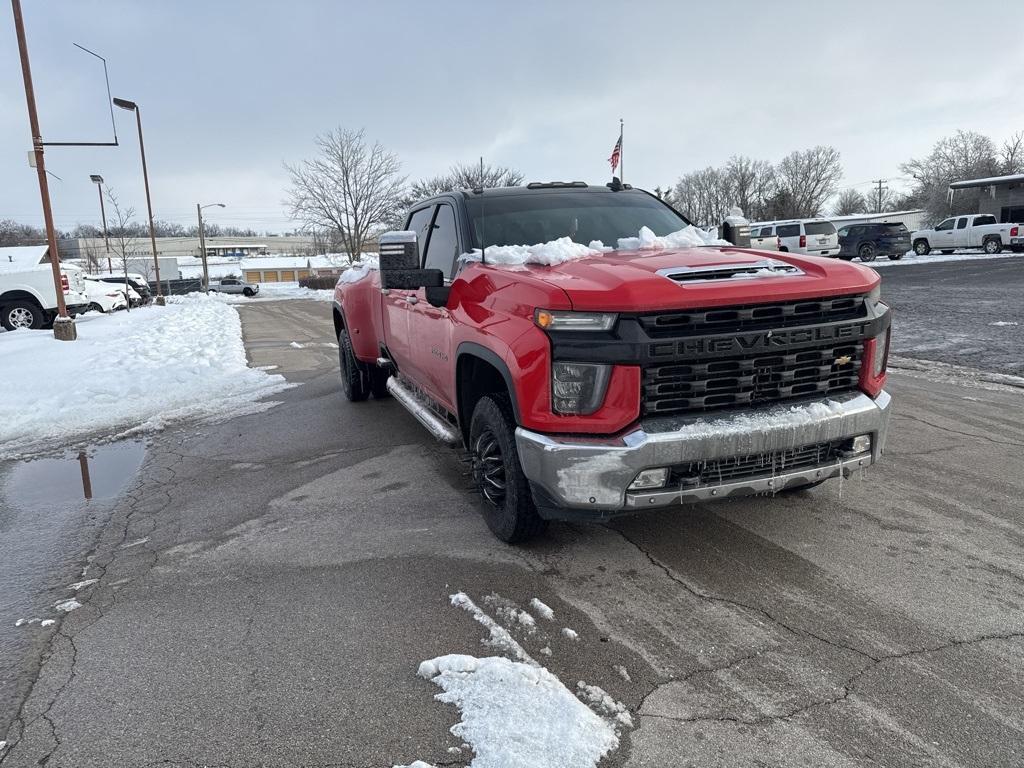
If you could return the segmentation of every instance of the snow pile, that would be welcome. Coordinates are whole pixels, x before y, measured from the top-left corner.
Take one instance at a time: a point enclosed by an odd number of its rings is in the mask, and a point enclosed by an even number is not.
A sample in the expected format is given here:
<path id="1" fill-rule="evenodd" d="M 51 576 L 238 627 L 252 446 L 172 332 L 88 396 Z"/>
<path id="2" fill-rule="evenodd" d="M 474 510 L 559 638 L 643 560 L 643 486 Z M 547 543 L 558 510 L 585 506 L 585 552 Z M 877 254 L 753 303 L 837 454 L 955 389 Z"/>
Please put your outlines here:
<path id="1" fill-rule="evenodd" d="M 365 255 L 360 261 L 354 263 L 342 273 L 339 279 L 338 283 L 353 283 L 363 279 L 373 271 L 379 270 L 379 258 L 375 256 Z"/>
<path id="2" fill-rule="evenodd" d="M 488 629 L 490 637 L 481 641 L 486 645 L 493 647 L 510 654 L 523 661 L 536 666 L 536 663 L 507 630 L 499 624 L 489 615 L 477 606 L 472 599 L 462 592 L 450 595 L 451 605 L 462 608 L 471 614 L 475 620 Z"/>
<path id="3" fill-rule="evenodd" d="M 624 705 L 613 698 L 599 686 L 589 685 L 582 681 L 578 681 L 577 687 L 580 692 L 580 696 L 590 702 L 592 706 L 629 728 L 633 727 L 632 717 Z"/>
<path id="4" fill-rule="evenodd" d="M 712 245 L 732 246 L 728 241 L 717 238 L 717 232 L 706 231 L 692 225 L 689 225 L 683 229 L 664 236 L 658 236 L 646 226 L 642 227 L 637 237 L 619 238 L 617 245 L 619 250 L 635 250 L 698 247 Z"/>
<path id="5" fill-rule="evenodd" d="M 535 597 L 530 600 L 530 607 L 541 617 L 549 621 L 554 621 L 554 611 L 539 599 Z"/>
<path id="6" fill-rule="evenodd" d="M 78 341 L 58 342 L 48 330 L 23 330 L 0 335 L 0 459 L 20 456 L 97 433 L 109 435 L 156 430 L 176 421 L 258 412 L 273 405 L 256 401 L 289 387 L 283 377 L 248 368 L 237 311 L 215 299 L 174 297 L 166 307 L 148 307 L 109 316 L 85 317 L 78 321 Z"/>
<path id="7" fill-rule="evenodd" d="M 57 610 L 63 613 L 69 613 L 83 606 L 80 602 L 74 599 L 70 599 L 58 603 L 54 606 Z"/>
<path id="8" fill-rule="evenodd" d="M 574 630 L 565 626 L 561 631 L 561 634 L 566 638 L 574 641 L 578 639 L 578 633 Z"/>
<path id="9" fill-rule="evenodd" d="M 613 726 L 582 702 L 546 669 L 501 657 L 477 658 L 470 656 L 454 654 L 423 661 L 417 673 L 444 690 L 434 698 L 457 706 L 462 716 L 461 722 L 452 727 L 451 732 L 471 744 L 476 755 L 471 768 L 581 768 L 595 766 L 603 756 L 617 747 L 619 741 Z"/>
<path id="10" fill-rule="evenodd" d="M 505 266 L 520 266 L 529 264 L 553 266 L 570 261 L 598 255 L 615 250 L 597 239 L 586 245 L 574 242 L 567 236 L 558 239 L 533 245 L 519 245 L 487 246 L 485 260 L 487 264 Z M 644 225 L 636 237 L 618 238 L 616 250 L 635 250 L 696 247 L 711 245 L 732 245 L 727 241 L 717 238 L 716 232 L 706 231 L 691 225 L 664 236 L 658 236 Z M 480 249 L 474 249 L 471 253 L 462 255 L 459 260 L 478 262 L 482 261 Z"/>

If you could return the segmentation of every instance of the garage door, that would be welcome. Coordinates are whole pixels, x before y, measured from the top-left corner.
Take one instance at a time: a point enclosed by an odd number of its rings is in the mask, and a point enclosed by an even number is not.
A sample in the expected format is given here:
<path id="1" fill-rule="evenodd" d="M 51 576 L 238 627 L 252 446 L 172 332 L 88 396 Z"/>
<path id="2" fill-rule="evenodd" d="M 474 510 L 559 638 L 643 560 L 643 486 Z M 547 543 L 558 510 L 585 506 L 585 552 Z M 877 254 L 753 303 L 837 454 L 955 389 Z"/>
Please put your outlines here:
<path id="1" fill-rule="evenodd" d="M 309 270 L 299 270 L 298 273 L 298 277 L 299 279 L 303 279 L 309 277 Z"/>
<path id="2" fill-rule="evenodd" d="M 258 271 L 247 271 L 245 274 L 245 278 L 247 282 L 254 283 L 259 283 L 261 280 L 261 273 Z"/>
<path id="3" fill-rule="evenodd" d="M 296 278 L 295 277 L 295 270 L 284 270 L 280 272 L 282 282 L 294 282 Z"/>
<path id="4" fill-rule="evenodd" d="M 269 283 L 278 282 L 278 275 L 276 271 L 263 271 L 263 282 Z"/>

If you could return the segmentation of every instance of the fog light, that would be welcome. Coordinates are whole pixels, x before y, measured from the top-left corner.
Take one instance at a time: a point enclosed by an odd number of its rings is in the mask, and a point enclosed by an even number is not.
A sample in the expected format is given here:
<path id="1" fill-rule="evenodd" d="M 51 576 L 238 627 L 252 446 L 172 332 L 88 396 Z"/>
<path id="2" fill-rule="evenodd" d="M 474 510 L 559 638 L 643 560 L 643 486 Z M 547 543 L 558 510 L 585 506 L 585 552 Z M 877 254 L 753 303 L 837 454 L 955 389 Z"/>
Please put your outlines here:
<path id="1" fill-rule="evenodd" d="M 639 473 L 629 486 L 629 490 L 640 490 L 660 488 L 666 484 L 668 477 L 668 468 L 663 468 L 646 469 Z"/>
<path id="2" fill-rule="evenodd" d="M 849 443 L 845 453 L 853 455 L 870 452 L 871 448 L 871 435 L 862 435 L 853 438 Z"/>

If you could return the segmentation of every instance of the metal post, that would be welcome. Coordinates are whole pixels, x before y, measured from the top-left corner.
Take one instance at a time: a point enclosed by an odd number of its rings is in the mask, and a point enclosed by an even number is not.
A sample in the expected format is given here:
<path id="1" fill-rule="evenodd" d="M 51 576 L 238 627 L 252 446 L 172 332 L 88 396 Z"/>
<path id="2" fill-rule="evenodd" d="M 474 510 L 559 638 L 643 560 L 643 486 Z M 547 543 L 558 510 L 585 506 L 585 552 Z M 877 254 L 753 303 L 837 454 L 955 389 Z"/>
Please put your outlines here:
<path id="1" fill-rule="evenodd" d="M 619 178 L 621 183 L 625 184 L 624 177 L 624 121 L 620 117 L 620 135 L 619 144 L 620 148 L 619 167 Z"/>
<path id="2" fill-rule="evenodd" d="M 43 210 L 44 222 L 46 230 L 52 274 L 57 301 L 58 317 L 54 325 L 54 337 L 61 340 L 74 340 L 78 335 L 73 321 L 68 315 L 61 279 L 56 233 L 54 225 L 45 166 L 43 146 L 37 112 L 20 0 L 11 0 L 22 69 L 33 144 L 33 149 Z"/>
<path id="3" fill-rule="evenodd" d="M 207 255 L 205 245 L 204 228 L 202 214 L 202 208 L 201 204 L 197 203 L 198 229 L 200 243 L 203 272 L 203 288 L 205 293 L 209 294 L 209 281 Z"/>
<path id="4" fill-rule="evenodd" d="M 150 192 L 141 120 L 141 111 L 136 104 L 134 111 L 136 115 L 146 196 L 150 235 L 154 261 L 157 291 L 156 304 L 161 306 L 166 303 L 161 289 L 159 263 L 156 243 Z"/>
<path id="5" fill-rule="evenodd" d="M 112 274 L 112 264 L 111 259 L 107 225 L 105 217 L 105 209 L 102 191 L 102 184 L 97 184 L 98 191 L 101 210 L 101 217 L 103 229 L 103 233 L 108 263 L 108 272 Z"/>
<path id="6" fill-rule="evenodd" d="M 78 456 L 82 478 L 83 490 L 83 495 L 86 500 L 91 500 L 93 495 L 87 454 L 84 450 L 80 450 Z"/>

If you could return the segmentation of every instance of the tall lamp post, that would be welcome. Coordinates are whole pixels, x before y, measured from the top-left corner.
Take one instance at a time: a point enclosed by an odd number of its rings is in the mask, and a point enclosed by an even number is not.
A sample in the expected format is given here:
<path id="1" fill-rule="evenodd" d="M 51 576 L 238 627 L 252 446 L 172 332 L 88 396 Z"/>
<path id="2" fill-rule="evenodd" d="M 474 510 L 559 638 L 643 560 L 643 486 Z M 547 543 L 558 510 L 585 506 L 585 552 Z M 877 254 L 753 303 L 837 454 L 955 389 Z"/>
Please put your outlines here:
<path id="1" fill-rule="evenodd" d="M 218 207 L 222 208 L 227 207 L 222 203 L 218 203 L 203 205 L 197 203 L 198 226 L 198 230 L 200 242 L 201 256 L 203 271 L 203 288 L 205 293 L 209 294 L 209 281 L 207 255 L 205 244 L 204 226 L 202 210 L 209 207 Z"/>
<path id="2" fill-rule="evenodd" d="M 102 186 L 104 182 L 102 176 L 93 173 L 90 177 L 91 181 L 97 185 L 98 192 L 101 211 L 101 217 L 103 229 L 103 235 L 105 243 L 105 247 L 108 264 L 108 272 L 112 274 L 112 266 L 107 225 L 105 215 L 105 210 L 103 198 Z"/>
<path id="3" fill-rule="evenodd" d="M 48 245 L 51 268 L 57 302 L 58 316 L 53 326 L 54 338 L 61 340 L 75 340 L 77 336 L 75 324 L 68 314 L 62 286 L 56 235 L 48 187 L 47 173 L 45 169 L 43 145 L 36 106 L 26 38 L 20 0 L 12 0 L 13 13 L 17 40 L 18 43 L 32 137 L 34 163 L 37 173 Z"/>
<path id="4" fill-rule="evenodd" d="M 113 98 L 113 104 L 117 107 L 134 112 L 136 116 L 145 189 L 146 195 L 150 235 L 154 261 L 156 281 L 156 305 L 162 305 L 166 303 L 162 293 L 156 242 L 146 160 L 140 110 L 136 103 L 125 99 Z"/>

